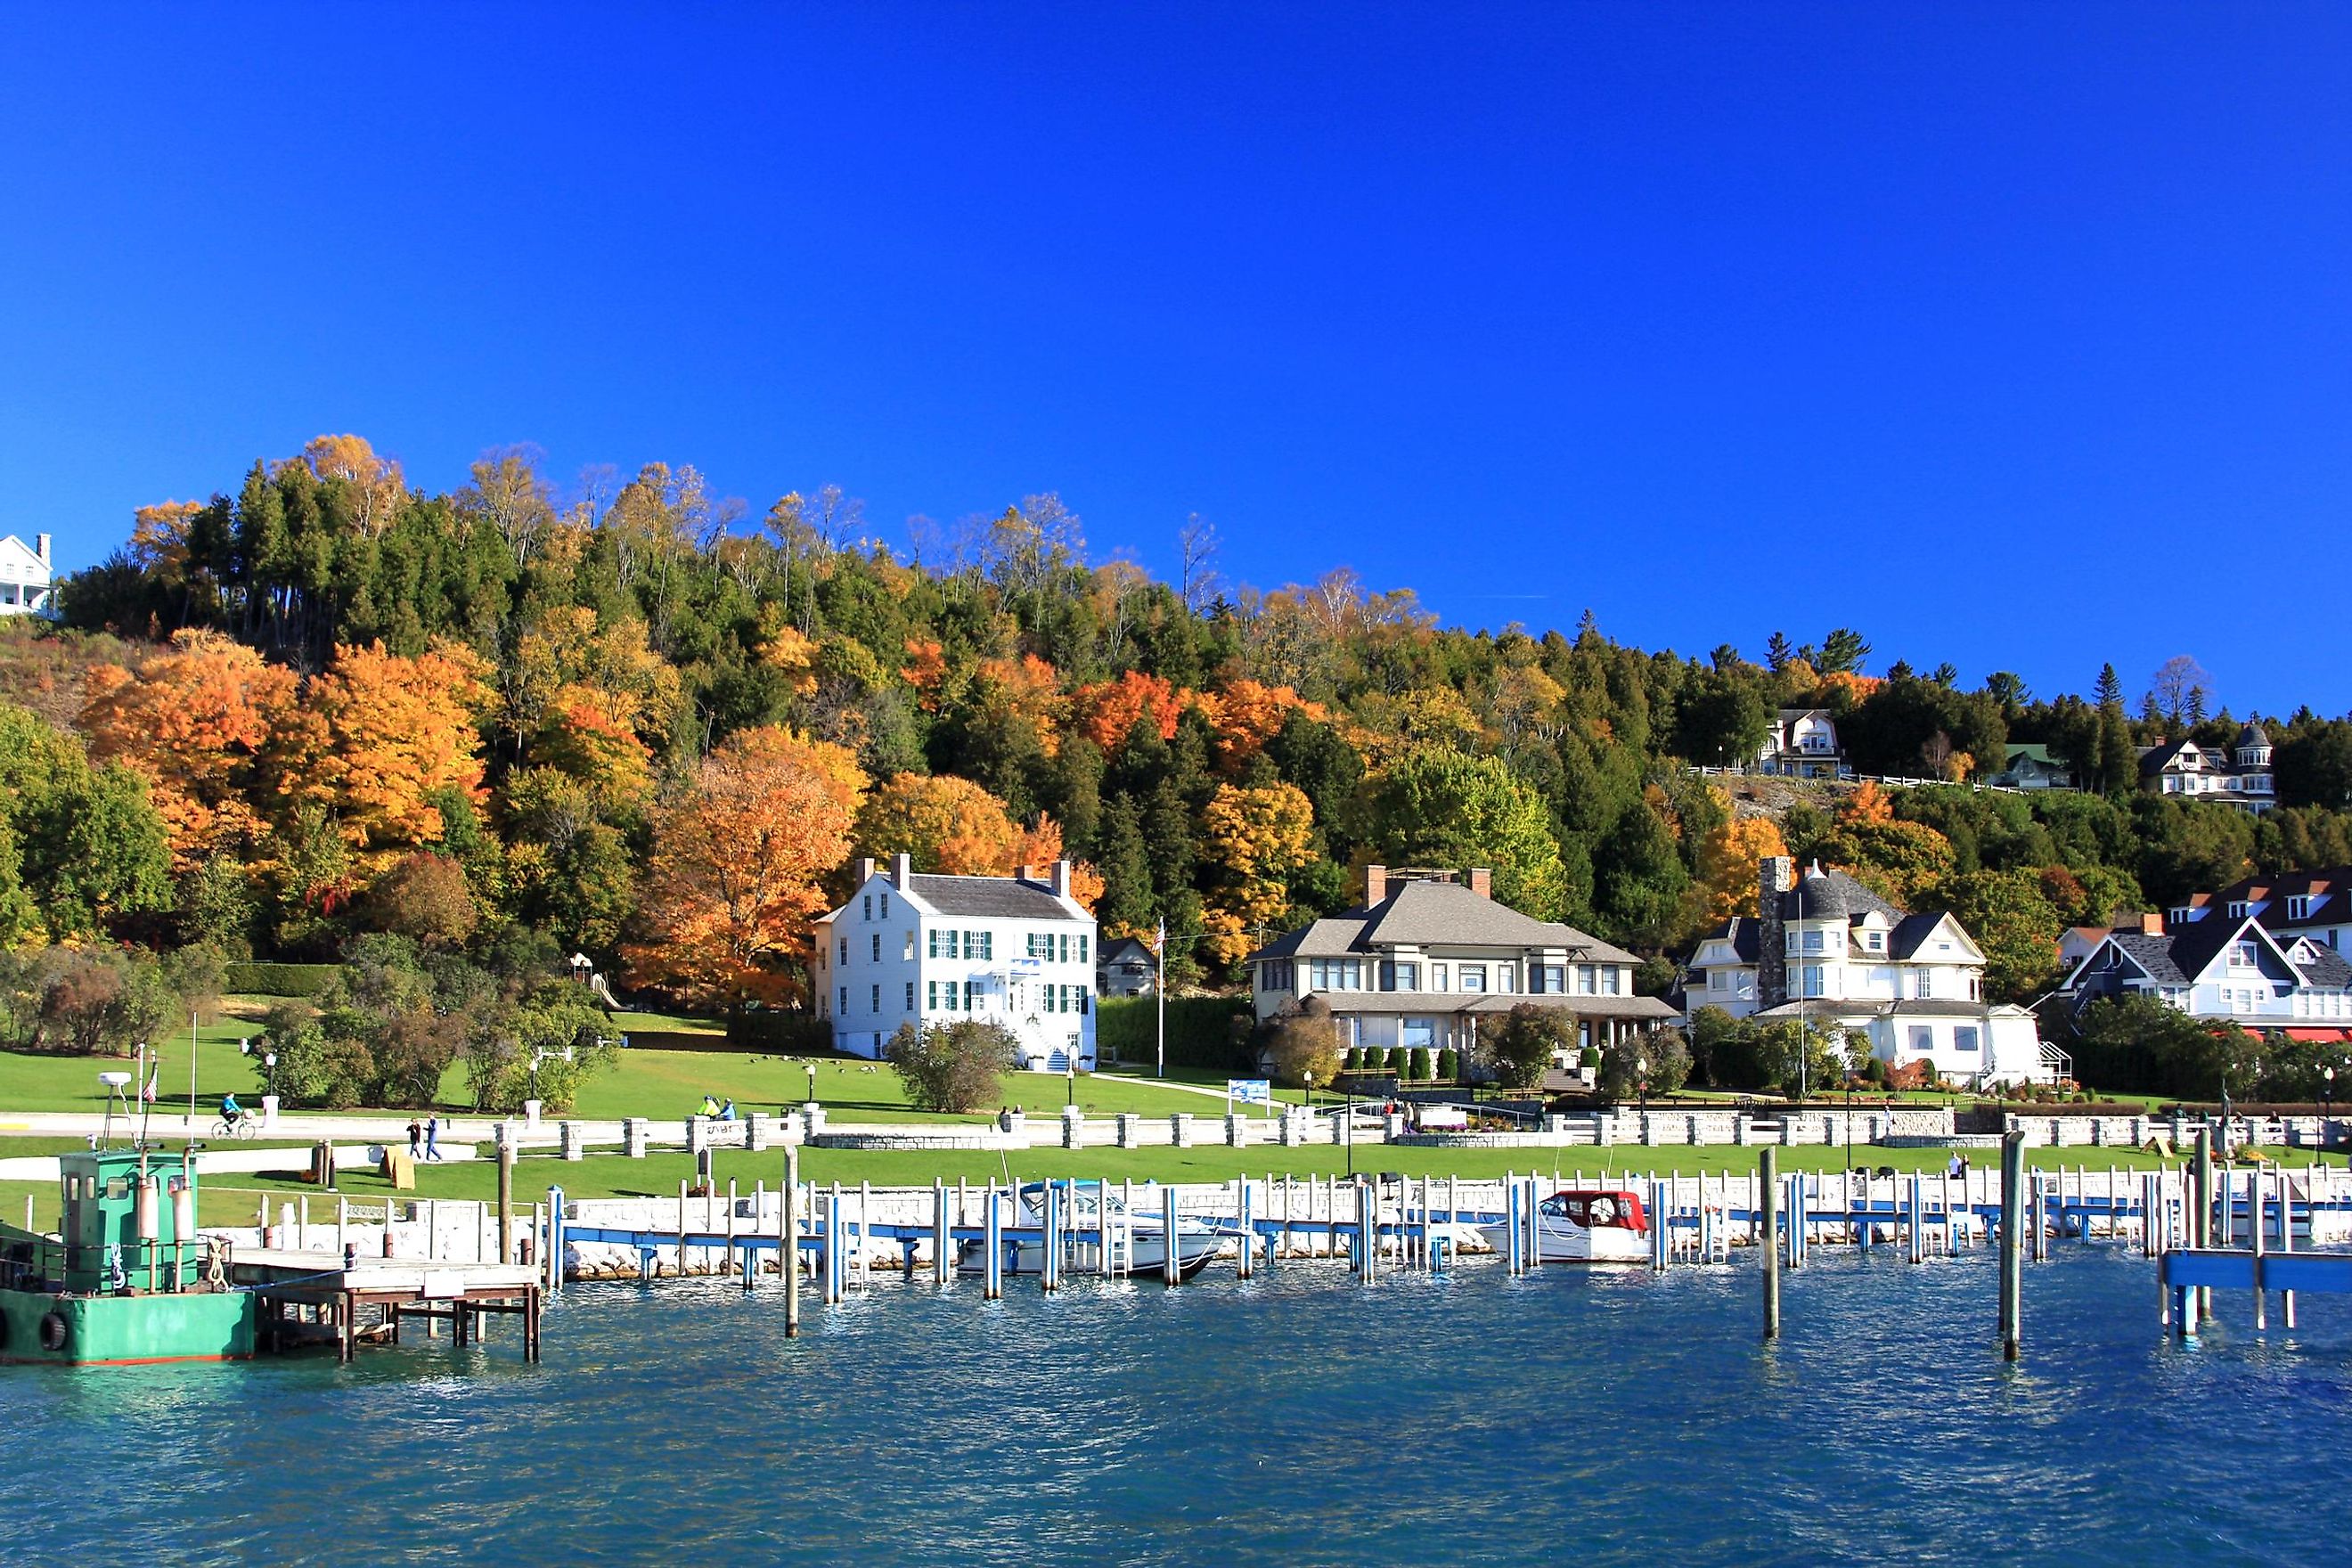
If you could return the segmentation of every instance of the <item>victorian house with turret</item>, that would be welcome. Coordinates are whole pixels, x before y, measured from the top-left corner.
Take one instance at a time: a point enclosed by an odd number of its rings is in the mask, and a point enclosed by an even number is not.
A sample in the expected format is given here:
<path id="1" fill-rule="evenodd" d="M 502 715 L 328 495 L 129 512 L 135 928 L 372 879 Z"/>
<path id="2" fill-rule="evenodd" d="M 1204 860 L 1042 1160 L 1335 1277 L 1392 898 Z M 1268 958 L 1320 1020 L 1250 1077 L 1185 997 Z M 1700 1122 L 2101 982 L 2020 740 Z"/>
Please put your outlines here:
<path id="1" fill-rule="evenodd" d="M 2045 1079 L 2064 1074 L 2063 1057 L 2040 1041 L 2032 1016 L 2023 1008 L 1987 1004 L 1982 994 L 1983 954 L 1967 931 L 1949 913 L 1904 911 L 1843 871 L 1812 867 L 1796 878 L 1790 859 L 1775 856 L 1761 861 L 1757 914 L 1734 918 L 1702 936 L 1686 971 L 1685 1012 L 1714 1006 L 1738 1018 L 1794 1019 L 1862 1037 L 1872 1054 L 1896 1069 L 1927 1061 L 1938 1075 L 1984 1084 Z"/>
<path id="2" fill-rule="evenodd" d="M 2261 725 L 2250 722 L 2242 728 L 2231 748 L 2209 747 L 2186 740 L 2152 748 L 2140 754 L 2142 788 L 2162 795 L 2217 800 L 2257 815 L 2270 811 L 2275 803 L 2271 740 Z"/>

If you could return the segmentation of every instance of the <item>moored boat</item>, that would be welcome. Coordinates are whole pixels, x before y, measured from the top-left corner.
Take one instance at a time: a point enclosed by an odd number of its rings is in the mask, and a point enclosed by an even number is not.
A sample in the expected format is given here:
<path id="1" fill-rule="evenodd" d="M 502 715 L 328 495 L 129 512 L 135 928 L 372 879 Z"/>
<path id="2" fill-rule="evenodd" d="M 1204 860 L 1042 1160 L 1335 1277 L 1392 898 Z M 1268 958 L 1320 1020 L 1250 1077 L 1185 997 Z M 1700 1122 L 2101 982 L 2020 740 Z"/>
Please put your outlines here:
<path id="1" fill-rule="evenodd" d="M 1539 1202 L 1536 1215 L 1537 1258 L 1545 1263 L 1640 1264 L 1650 1257 L 1649 1220 L 1640 1196 L 1632 1191 L 1616 1189 L 1564 1189 Z M 1508 1249 L 1510 1224 L 1507 1220 L 1481 1227 L 1486 1238 L 1498 1250 Z"/>
<path id="2" fill-rule="evenodd" d="M 1165 1220 L 1150 1202 L 1139 1200 L 1139 1212 L 1129 1213 L 1118 1192 L 1103 1193 L 1100 1182 L 1057 1183 L 1063 1196 L 1063 1271 L 1071 1276 L 1104 1273 L 1116 1277 L 1162 1278 L 1168 1255 Z M 1194 1278 L 1223 1247 L 1226 1238 L 1213 1227 L 1179 1217 L 1176 1240 L 1178 1266 L 1182 1279 Z M 1042 1238 L 1006 1237 L 1003 1272 L 1008 1275 L 1042 1275 L 1045 1255 Z M 1045 1183 L 1033 1183 L 1019 1188 L 1013 1226 L 1023 1229 L 1042 1228 L 1045 1223 Z M 961 1273 L 977 1275 L 986 1272 L 985 1240 L 971 1237 L 959 1244 L 957 1267 Z"/>

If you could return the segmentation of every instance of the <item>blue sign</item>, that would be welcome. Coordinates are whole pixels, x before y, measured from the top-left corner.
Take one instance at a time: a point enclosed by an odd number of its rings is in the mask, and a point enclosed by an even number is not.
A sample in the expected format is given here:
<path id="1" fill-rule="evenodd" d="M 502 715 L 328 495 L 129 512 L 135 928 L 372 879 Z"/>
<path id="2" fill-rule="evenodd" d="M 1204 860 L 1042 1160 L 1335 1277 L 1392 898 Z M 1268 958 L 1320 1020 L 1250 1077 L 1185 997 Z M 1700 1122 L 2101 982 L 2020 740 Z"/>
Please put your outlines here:
<path id="1" fill-rule="evenodd" d="M 1273 1100 L 1270 1080 L 1261 1079 L 1228 1079 L 1226 1090 L 1227 1099 L 1240 1102 L 1271 1105 Z"/>

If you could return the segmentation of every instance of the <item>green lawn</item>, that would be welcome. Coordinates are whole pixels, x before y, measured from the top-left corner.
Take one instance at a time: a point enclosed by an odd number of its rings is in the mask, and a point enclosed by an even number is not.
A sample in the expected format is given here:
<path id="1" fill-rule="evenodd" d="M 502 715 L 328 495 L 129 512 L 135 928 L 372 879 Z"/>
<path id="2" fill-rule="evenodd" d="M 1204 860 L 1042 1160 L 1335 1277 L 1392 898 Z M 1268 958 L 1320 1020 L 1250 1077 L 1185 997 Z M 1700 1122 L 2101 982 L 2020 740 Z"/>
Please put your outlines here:
<path id="1" fill-rule="evenodd" d="M 6 1131 L 9 1111 L 104 1111 L 108 1095 L 96 1076 L 103 1070 L 131 1071 L 131 1059 L 0 1051 L 0 1132 Z M 196 1075 L 200 1113 L 216 1109 L 221 1094 L 233 1091 L 246 1105 L 257 1107 L 262 1091 L 260 1062 L 239 1054 L 239 1037 L 259 1037 L 257 1025 L 226 1017 L 196 1031 Z M 160 1077 L 154 1116 L 160 1122 L 175 1106 L 184 1115 L 189 1089 L 190 1037 L 184 1024 L 179 1032 L 156 1041 Z"/>

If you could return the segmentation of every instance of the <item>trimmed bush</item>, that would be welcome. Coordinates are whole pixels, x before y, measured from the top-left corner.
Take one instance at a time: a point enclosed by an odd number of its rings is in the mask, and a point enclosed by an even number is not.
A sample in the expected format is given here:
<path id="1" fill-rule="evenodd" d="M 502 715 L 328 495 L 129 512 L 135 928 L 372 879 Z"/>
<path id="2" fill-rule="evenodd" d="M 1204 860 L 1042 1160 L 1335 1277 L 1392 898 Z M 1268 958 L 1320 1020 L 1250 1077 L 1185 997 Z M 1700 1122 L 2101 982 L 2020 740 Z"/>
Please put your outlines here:
<path id="1" fill-rule="evenodd" d="M 1438 1051 L 1435 1061 L 1435 1073 L 1438 1079 L 1447 1081 L 1460 1081 L 1459 1053 L 1454 1047 L 1444 1047 Z"/>
<path id="2" fill-rule="evenodd" d="M 1597 1047 L 1588 1047 L 1582 1049 L 1579 1058 L 1579 1064 L 1581 1068 L 1591 1071 L 1597 1071 L 1602 1064 L 1602 1054 Z"/>
<path id="3" fill-rule="evenodd" d="M 1408 1076 L 1413 1080 L 1424 1082 L 1431 1080 L 1433 1076 L 1433 1053 L 1428 1047 L 1415 1047 L 1411 1049 Z"/>
<path id="4" fill-rule="evenodd" d="M 337 963 L 231 963 L 224 966 L 222 980 L 225 992 L 231 994 L 313 999 L 325 994 L 344 968 Z"/>
<path id="5" fill-rule="evenodd" d="M 1352 1072 L 1361 1070 L 1363 1064 L 1363 1048 L 1357 1046 L 1349 1046 L 1343 1053 L 1343 1070 Z"/>
<path id="6" fill-rule="evenodd" d="M 1220 1072 L 1255 1073 L 1255 1064 L 1246 1003 L 1222 997 L 1169 997 L 1165 1001 L 1167 1065 Z M 1147 1064 L 1155 1061 L 1157 1000 L 1150 995 L 1121 998 L 1101 998 L 1097 1004 L 1097 1046 L 1104 1061 Z"/>

